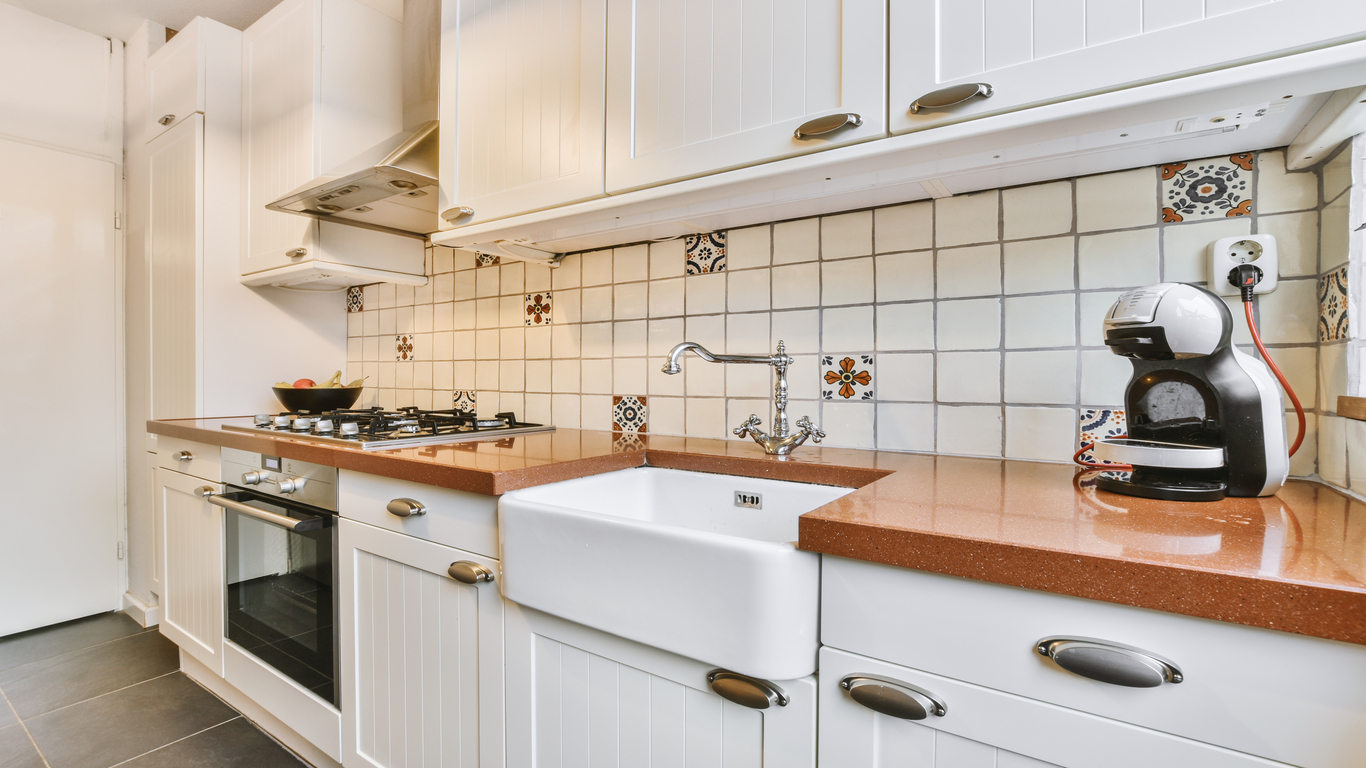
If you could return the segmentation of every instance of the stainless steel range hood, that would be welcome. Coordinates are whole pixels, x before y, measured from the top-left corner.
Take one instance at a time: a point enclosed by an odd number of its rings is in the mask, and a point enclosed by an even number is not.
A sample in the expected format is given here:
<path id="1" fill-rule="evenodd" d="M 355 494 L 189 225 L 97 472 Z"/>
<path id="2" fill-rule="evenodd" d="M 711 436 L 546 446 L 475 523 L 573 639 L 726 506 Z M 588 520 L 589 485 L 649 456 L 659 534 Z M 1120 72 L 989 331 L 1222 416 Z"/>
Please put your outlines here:
<path id="1" fill-rule="evenodd" d="M 332 222 L 422 239 L 438 226 L 437 210 L 438 122 L 434 120 L 384 141 L 345 163 L 267 205 L 268 209 L 301 215 Z"/>

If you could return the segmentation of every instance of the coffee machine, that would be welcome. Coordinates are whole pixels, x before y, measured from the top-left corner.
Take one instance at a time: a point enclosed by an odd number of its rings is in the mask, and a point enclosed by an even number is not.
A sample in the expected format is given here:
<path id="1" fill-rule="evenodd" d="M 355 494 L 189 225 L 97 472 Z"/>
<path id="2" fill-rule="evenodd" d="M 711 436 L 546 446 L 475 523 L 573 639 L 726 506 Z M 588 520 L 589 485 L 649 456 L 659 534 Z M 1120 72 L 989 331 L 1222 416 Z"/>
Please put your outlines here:
<path id="1" fill-rule="evenodd" d="M 1121 494 L 1171 500 L 1206 501 L 1232 496 L 1253 497 L 1271 495 L 1285 482 L 1289 465 L 1282 393 L 1266 364 L 1232 346 L 1233 317 L 1225 302 L 1208 290 L 1187 284 L 1163 283 L 1132 290 L 1121 295 L 1104 319 L 1105 341 L 1113 353 L 1129 358 L 1134 369 L 1124 396 L 1129 430 L 1126 438 L 1099 440 L 1093 448 L 1096 458 L 1132 467 L 1126 471 L 1107 471 L 1096 480 L 1099 488 Z"/>

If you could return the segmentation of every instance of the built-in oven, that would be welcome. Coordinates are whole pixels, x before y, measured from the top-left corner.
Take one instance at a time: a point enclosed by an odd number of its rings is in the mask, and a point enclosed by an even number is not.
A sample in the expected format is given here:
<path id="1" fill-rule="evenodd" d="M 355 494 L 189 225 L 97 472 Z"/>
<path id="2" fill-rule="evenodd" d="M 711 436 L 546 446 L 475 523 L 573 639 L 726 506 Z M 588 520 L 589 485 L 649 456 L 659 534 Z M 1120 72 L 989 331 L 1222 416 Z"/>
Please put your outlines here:
<path id="1" fill-rule="evenodd" d="M 224 509 L 226 569 L 225 636 L 229 641 L 333 706 L 339 708 L 338 663 L 337 518 L 336 469 L 277 457 L 225 449 L 222 462 L 224 492 L 208 499 Z"/>

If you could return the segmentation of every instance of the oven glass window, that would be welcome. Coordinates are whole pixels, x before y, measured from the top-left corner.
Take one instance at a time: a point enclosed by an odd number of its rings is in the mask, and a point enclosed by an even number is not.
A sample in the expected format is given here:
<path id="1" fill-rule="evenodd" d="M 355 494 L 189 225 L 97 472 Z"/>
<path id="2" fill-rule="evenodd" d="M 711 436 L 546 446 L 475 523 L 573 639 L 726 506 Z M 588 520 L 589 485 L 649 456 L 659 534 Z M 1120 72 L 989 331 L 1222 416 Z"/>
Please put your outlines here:
<path id="1" fill-rule="evenodd" d="M 326 526 L 316 530 L 297 532 L 226 509 L 227 569 L 227 638 L 327 701 L 338 707 L 335 610 L 334 519 L 324 514 Z M 238 500 L 250 506 L 297 519 L 314 519 L 319 516 L 241 493 Z"/>

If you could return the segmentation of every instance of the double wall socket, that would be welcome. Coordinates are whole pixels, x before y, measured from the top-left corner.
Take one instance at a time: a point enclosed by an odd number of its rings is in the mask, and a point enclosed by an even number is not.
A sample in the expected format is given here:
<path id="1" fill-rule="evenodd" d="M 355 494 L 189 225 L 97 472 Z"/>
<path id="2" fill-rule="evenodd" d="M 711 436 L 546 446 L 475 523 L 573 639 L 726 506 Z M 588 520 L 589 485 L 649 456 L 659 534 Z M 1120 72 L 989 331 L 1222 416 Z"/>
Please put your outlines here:
<path id="1" fill-rule="evenodd" d="M 1275 238 L 1271 235 L 1260 234 L 1218 239 L 1209 245 L 1209 289 L 1217 294 L 1227 296 L 1237 296 L 1242 293 L 1238 287 L 1229 283 L 1228 278 L 1229 272 L 1241 264 L 1252 264 L 1262 271 L 1262 281 L 1253 289 L 1256 294 L 1268 293 L 1275 290 L 1278 282 L 1278 254 Z"/>

